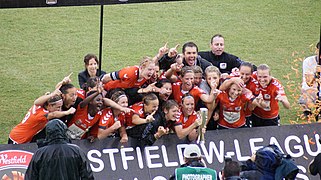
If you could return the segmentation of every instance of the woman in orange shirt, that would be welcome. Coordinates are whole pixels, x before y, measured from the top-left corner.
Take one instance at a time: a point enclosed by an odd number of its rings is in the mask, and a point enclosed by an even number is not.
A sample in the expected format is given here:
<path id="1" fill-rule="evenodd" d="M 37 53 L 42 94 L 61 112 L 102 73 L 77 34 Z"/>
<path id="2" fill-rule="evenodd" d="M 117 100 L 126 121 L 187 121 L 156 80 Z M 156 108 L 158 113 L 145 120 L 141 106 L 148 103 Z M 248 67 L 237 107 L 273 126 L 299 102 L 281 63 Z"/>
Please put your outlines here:
<path id="1" fill-rule="evenodd" d="M 149 57 L 144 57 L 141 62 L 139 66 L 132 66 L 124 68 L 119 71 L 114 72 L 106 74 L 102 79 L 102 81 L 104 84 L 104 88 L 105 90 L 109 90 L 117 88 L 121 88 L 125 89 L 132 88 L 137 88 L 141 87 L 144 83 L 154 75 L 155 69 L 155 64 L 153 60 Z"/>

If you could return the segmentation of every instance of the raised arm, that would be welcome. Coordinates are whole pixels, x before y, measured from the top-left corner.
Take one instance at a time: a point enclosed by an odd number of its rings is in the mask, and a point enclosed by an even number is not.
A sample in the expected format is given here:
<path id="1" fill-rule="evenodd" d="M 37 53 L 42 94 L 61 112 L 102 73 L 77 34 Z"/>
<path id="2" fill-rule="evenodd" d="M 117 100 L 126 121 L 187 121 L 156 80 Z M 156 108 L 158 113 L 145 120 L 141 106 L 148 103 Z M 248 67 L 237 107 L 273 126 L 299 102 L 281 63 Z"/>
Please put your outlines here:
<path id="1" fill-rule="evenodd" d="M 112 73 L 108 73 L 104 75 L 101 80 L 103 81 L 101 82 L 105 84 L 108 83 L 110 81 L 112 81 L 111 74 Z"/>
<path id="2" fill-rule="evenodd" d="M 234 83 L 241 87 L 244 87 L 244 83 L 242 79 L 238 77 L 233 77 L 231 78 L 226 80 L 221 84 L 219 89 L 222 91 L 225 91 L 226 90 Z"/>
<path id="3" fill-rule="evenodd" d="M 209 95 L 205 94 L 202 94 L 200 97 L 201 100 L 205 103 L 213 103 L 213 102 L 216 98 L 218 94 L 218 93 L 221 91 L 215 88 L 211 88 L 211 91 Z"/>
<path id="4" fill-rule="evenodd" d="M 158 54 L 153 57 L 153 59 L 152 59 L 155 64 L 158 64 L 158 61 L 167 53 L 169 49 L 168 47 L 168 43 L 166 42 L 164 46 L 159 49 Z"/>
<path id="5" fill-rule="evenodd" d="M 71 81 L 70 77 L 73 73 L 72 71 L 68 76 L 64 77 L 64 79 L 62 81 L 58 82 L 56 86 L 55 85 L 55 89 L 60 89 L 60 88 L 62 85 L 70 83 Z"/>
<path id="6" fill-rule="evenodd" d="M 103 101 L 104 105 L 109 106 L 114 109 L 120 110 L 121 111 L 125 113 L 128 113 L 134 110 L 130 109 L 132 108 L 123 107 L 118 104 L 112 100 L 108 98 L 103 98 Z"/>
<path id="7" fill-rule="evenodd" d="M 71 107 L 69 110 L 65 111 L 56 111 L 48 113 L 47 118 L 47 119 L 52 120 L 50 119 L 58 118 L 58 119 L 62 117 L 70 114 L 74 114 L 76 110 L 75 108 Z"/>
<path id="8" fill-rule="evenodd" d="M 43 106 L 50 98 L 55 96 L 58 95 L 60 96 L 61 95 L 61 91 L 58 89 L 57 88 L 54 92 L 47 94 L 46 94 L 42 96 L 41 96 L 34 101 L 34 105 L 39 106 Z"/>
<path id="9" fill-rule="evenodd" d="M 175 63 L 175 58 L 177 55 L 178 54 L 177 49 L 179 45 L 178 43 L 175 47 L 170 49 L 169 52 L 161 57 L 158 62 L 160 69 L 164 70 L 168 70 L 169 69 L 171 64 Z"/>
<path id="10" fill-rule="evenodd" d="M 102 94 L 104 90 L 101 82 L 98 81 L 96 88 L 96 91 L 95 92 L 91 91 L 89 93 L 93 92 L 92 94 L 88 96 L 79 104 L 80 108 L 83 108 L 89 104 L 94 98 L 100 94 Z"/>

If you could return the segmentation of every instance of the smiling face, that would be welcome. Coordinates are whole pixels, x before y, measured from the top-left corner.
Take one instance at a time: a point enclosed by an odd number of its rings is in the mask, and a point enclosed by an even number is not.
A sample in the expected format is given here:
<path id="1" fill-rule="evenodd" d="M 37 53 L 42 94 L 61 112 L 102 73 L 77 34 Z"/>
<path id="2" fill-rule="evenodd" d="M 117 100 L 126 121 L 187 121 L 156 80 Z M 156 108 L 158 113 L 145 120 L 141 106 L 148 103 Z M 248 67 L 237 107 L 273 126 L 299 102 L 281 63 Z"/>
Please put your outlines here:
<path id="1" fill-rule="evenodd" d="M 185 117 L 187 117 L 191 115 L 192 115 L 192 114 L 194 111 L 195 105 L 194 98 L 191 96 L 186 96 L 182 101 L 182 111 Z"/>
<path id="2" fill-rule="evenodd" d="M 163 101 L 167 101 L 169 97 L 172 93 L 172 87 L 171 83 L 167 82 L 169 83 L 164 83 L 162 87 L 160 88 L 161 90 L 159 91 L 163 93 L 159 93 L 159 98 L 163 100 Z"/>
<path id="3" fill-rule="evenodd" d="M 167 121 L 174 121 L 178 120 L 180 115 L 179 111 L 179 107 L 177 106 L 172 106 L 169 110 L 165 109 L 164 108 L 165 118 Z"/>
<path id="4" fill-rule="evenodd" d="M 222 54 L 224 51 L 224 38 L 222 37 L 215 37 L 212 39 L 211 48 L 211 49 L 213 53 L 214 54 L 218 56 Z"/>
<path id="5" fill-rule="evenodd" d="M 194 66 L 195 64 L 196 58 L 198 54 L 197 52 L 197 48 L 195 47 L 188 47 L 188 45 L 185 49 L 184 55 L 185 61 L 189 66 Z"/>
<path id="6" fill-rule="evenodd" d="M 143 78 L 148 79 L 149 79 L 154 75 L 156 66 L 155 67 L 155 63 L 151 63 L 153 62 L 150 63 L 147 65 L 143 67 L 140 67 L 140 74 Z"/>
<path id="7" fill-rule="evenodd" d="M 100 94 L 98 95 L 89 103 L 91 107 L 91 109 L 92 107 L 94 111 L 92 112 L 97 112 L 93 114 L 95 114 L 99 111 L 101 110 L 103 103 L 103 96 Z M 93 115 L 92 113 L 91 115 Z"/>
<path id="8" fill-rule="evenodd" d="M 157 99 L 153 100 L 149 100 L 145 105 L 144 103 L 144 113 L 146 114 L 150 114 L 154 112 L 155 111 L 157 111 L 159 104 L 159 100 Z"/>
<path id="9" fill-rule="evenodd" d="M 96 75 L 97 70 L 98 66 L 98 65 L 95 59 L 93 58 L 92 58 L 87 62 L 89 63 L 85 65 L 86 68 L 89 73 L 92 74 Z"/>
<path id="10" fill-rule="evenodd" d="M 257 79 L 259 83 L 263 88 L 267 87 L 267 86 L 270 82 L 272 78 L 270 74 L 270 70 L 268 69 L 261 70 L 263 69 L 258 69 L 257 72 Z"/>
<path id="11" fill-rule="evenodd" d="M 181 81 L 182 79 L 182 88 L 184 91 L 188 91 L 192 89 L 194 81 L 194 72 L 188 72 L 182 77 Z"/>
<path id="12" fill-rule="evenodd" d="M 128 107 L 128 100 L 127 96 L 123 95 L 122 95 L 117 102 L 117 104 L 118 104 L 123 107 Z"/>
<path id="13" fill-rule="evenodd" d="M 249 79 L 250 80 L 252 73 L 251 68 L 247 66 L 241 66 L 239 71 L 240 75 L 240 78 L 245 82 L 243 83 L 248 83 Z"/>
<path id="14" fill-rule="evenodd" d="M 230 87 L 229 92 L 229 94 L 228 92 L 230 98 L 235 99 L 242 94 L 242 88 L 237 85 L 233 83 Z"/>

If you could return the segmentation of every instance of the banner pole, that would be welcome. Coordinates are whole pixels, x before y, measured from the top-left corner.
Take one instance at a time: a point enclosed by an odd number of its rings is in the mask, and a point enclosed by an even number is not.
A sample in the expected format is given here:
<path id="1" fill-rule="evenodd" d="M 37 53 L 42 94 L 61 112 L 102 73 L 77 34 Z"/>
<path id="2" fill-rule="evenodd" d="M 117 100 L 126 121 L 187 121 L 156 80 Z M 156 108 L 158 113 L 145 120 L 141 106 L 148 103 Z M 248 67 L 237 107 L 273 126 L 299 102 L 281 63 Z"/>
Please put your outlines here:
<path id="1" fill-rule="evenodd" d="M 102 75 L 101 74 L 101 70 L 102 58 L 102 44 L 103 40 L 102 42 L 103 38 L 103 23 L 104 7 L 102 0 L 101 2 L 101 6 L 100 10 L 101 8 L 100 15 L 100 32 L 99 47 L 99 63 L 98 76 Z"/>

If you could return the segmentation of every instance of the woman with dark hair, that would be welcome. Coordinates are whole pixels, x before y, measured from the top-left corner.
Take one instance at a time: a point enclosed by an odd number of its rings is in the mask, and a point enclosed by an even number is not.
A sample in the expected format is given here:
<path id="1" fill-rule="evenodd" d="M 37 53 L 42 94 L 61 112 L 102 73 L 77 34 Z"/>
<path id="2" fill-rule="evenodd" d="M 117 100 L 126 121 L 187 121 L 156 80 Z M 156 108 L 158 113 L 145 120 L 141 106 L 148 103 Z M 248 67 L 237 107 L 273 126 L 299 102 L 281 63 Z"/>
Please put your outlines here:
<path id="1" fill-rule="evenodd" d="M 124 125 L 125 121 L 125 113 L 118 109 L 113 107 L 108 107 L 102 110 L 102 114 L 98 123 L 95 124 L 90 133 L 92 135 L 98 138 L 99 139 L 104 139 L 110 136 L 120 136 L 121 138 L 119 142 L 124 143 L 128 141 L 126 130 Z M 124 91 L 115 91 L 111 97 L 111 100 L 118 104 L 122 107 L 128 107 L 128 99 Z"/>
<path id="2" fill-rule="evenodd" d="M 130 133 L 127 129 L 128 136 L 132 137 L 137 139 L 141 146 L 152 145 L 156 140 L 160 138 L 164 135 L 169 133 L 169 129 L 175 131 L 175 125 L 179 117 L 179 105 L 173 100 L 169 100 L 164 103 L 162 110 L 164 110 L 160 113 L 157 113 L 153 114 L 153 121 L 144 124 L 138 125 L 130 129 Z"/>
<path id="3" fill-rule="evenodd" d="M 98 88 L 97 91 L 91 91 L 88 93 L 86 98 L 78 105 L 76 113 L 68 124 L 67 134 L 70 139 L 83 139 L 87 137 L 87 133 L 92 126 L 98 122 L 101 116 L 101 109 L 103 105 L 103 97 L 101 93 L 102 92 L 102 88 Z"/>
<path id="4" fill-rule="evenodd" d="M 101 74 L 99 74 L 98 67 L 99 61 L 96 55 L 92 54 L 88 54 L 84 57 L 85 69 L 85 70 L 79 73 L 78 76 L 79 85 L 81 89 L 85 88 L 83 87 L 84 85 L 90 77 L 99 77 L 106 74 L 106 72 L 102 71 L 101 70 Z"/>
<path id="5" fill-rule="evenodd" d="M 170 99 L 172 99 L 172 85 L 170 81 L 171 80 L 165 79 L 161 79 L 156 82 L 151 84 L 144 88 L 140 88 L 137 92 L 142 94 L 149 93 L 155 93 L 159 100 L 159 106 L 158 111 L 162 111 L 162 107 L 165 102 Z"/>

